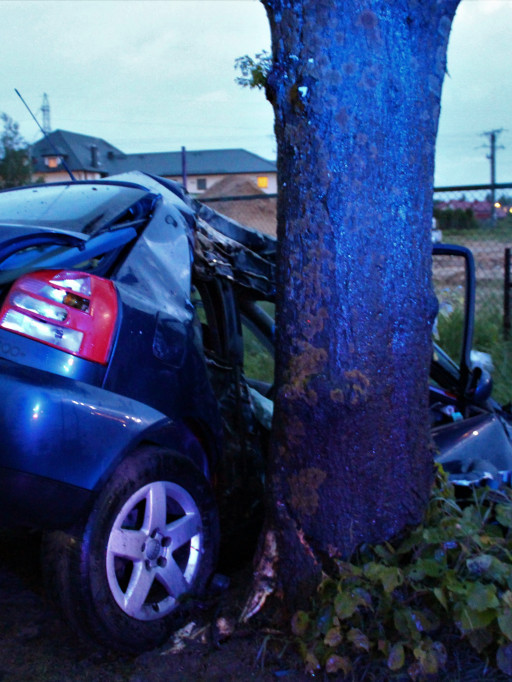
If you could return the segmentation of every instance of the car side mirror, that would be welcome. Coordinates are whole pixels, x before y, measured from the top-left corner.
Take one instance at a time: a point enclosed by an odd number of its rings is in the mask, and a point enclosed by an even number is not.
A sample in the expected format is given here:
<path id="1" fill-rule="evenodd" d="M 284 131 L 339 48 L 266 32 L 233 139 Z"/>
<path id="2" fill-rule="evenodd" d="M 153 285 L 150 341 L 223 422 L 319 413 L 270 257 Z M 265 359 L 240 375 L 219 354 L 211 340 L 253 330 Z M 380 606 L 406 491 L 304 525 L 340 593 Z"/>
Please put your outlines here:
<path id="1" fill-rule="evenodd" d="M 491 397 L 493 385 L 492 377 L 488 371 L 478 366 L 473 368 L 471 382 L 468 393 L 474 403 L 481 404 L 486 402 Z"/>

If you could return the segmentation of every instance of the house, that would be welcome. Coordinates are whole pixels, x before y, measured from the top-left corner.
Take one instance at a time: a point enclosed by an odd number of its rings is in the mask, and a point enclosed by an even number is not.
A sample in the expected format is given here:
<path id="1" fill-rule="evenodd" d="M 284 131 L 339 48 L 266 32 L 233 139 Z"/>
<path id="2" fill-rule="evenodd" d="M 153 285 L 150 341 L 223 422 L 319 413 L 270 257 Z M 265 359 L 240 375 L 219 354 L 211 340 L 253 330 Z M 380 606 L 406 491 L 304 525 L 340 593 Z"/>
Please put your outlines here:
<path id="1" fill-rule="evenodd" d="M 103 139 L 62 130 L 56 130 L 34 144 L 31 149 L 34 180 L 53 181 L 65 180 L 69 178 L 65 165 L 69 168 L 77 179 L 96 179 L 133 170 L 138 170 L 182 182 L 185 169 L 187 189 L 191 194 L 200 195 L 228 176 L 238 176 L 260 189 L 264 194 L 275 194 L 277 189 L 276 164 L 244 149 L 224 149 L 130 154 L 126 154 Z"/>
<path id="2" fill-rule="evenodd" d="M 479 221 L 485 221 L 491 219 L 493 215 L 493 207 L 491 201 L 485 200 L 478 200 L 468 201 L 464 199 L 457 200 L 453 199 L 448 201 L 435 201 L 435 208 L 439 211 L 444 211 L 448 210 L 471 211 L 475 219 Z M 495 209 L 494 214 L 496 218 L 505 218 L 511 211 L 510 206 L 503 206 L 498 202 L 494 204 Z"/>

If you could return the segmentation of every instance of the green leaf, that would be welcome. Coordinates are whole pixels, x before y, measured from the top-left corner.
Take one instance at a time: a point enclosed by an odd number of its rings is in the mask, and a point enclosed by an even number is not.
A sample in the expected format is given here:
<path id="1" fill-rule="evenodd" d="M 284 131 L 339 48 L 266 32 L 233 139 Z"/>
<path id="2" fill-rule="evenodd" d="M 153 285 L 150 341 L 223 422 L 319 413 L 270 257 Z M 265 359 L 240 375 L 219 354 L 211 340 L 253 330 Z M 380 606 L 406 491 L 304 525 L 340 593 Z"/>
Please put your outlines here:
<path id="1" fill-rule="evenodd" d="M 354 614 L 358 607 L 362 602 L 361 597 L 356 593 L 343 592 L 335 596 L 334 602 L 334 606 L 336 614 L 342 621 L 349 618 Z"/>
<path id="2" fill-rule="evenodd" d="M 451 571 L 446 574 L 444 581 L 445 586 L 450 593 L 460 596 L 464 598 L 467 594 L 470 584 L 468 581 L 464 581 L 459 578 L 459 576 L 452 571 Z"/>
<path id="3" fill-rule="evenodd" d="M 498 522 L 503 526 L 508 528 L 512 528 L 512 504 L 503 505 L 505 504 L 498 504 L 496 507 L 496 517 Z"/>
<path id="4" fill-rule="evenodd" d="M 341 670 L 344 676 L 348 676 L 351 670 L 351 663 L 349 659 L 345 657 L 341 657 L 337 655 L 331 655 L 327 660 L 325 664 L 325 671 L 329 674 L 335 674 Z"/>
<path id="5" fill-rule="evenodd" d="M 473 558 L 466 560 L 466 565 L 471 575 L 481 576 L 486 574 L 489 570 L 492 564 L 493 557 L 487 554 L 483 554 Z"/>
<path id="6" fill-rule="evenodd" d="M 439 663 L 436 651 L 425 642 L 421 642 L 420 646 L 414 648 L 413 653 L 418 662 L 420 671 L 423 676 L 432 675 L 436 675 L 439 670 Z"/>
<path id="7" fill-rule="evenodd" d="M 361 649 L 367 652 L 370 650 L 370 642 L 367 636 L 360 630 L 356 628 L 353 628 L 348 632 L 347 637 L 348 641 L 352 643 L 357 649 Z"/>
<path id="8" fill-rule="evenodd" d="M 376 555 L 381 559 L 385 561 L 392 561 L 395 557 L 395 553 L 392 547 L 388 543 L 386 546 L 382 545 L 378 545 L 373 548 Z"/>
<path id="9" fill-rule="evenodd" d="M 353 589 L 353 594 L 359 598 L 360 605 L 364 606 L 369 609 L 372 609 L 372 597 L 369 591 L 358 587 Z"/>
<path id="10" fill-rule="evenodd" d="M 370 562 L 364 566 L 364 573 L 367 578 L 373 581 L 380 581 L 385 592 L 390 593 L 397 587 L 403 583 L 403 575 L 400 569 L 393 567 L 388 567 L 374 562 Z"/>
<path id="11" fill-rule="evenodd" d="M 467 637 L 471 645 L 478 653 L 482 653 L 485 649 L 488 646 L 494 641 L 494 637 L 492 633 L 485 629 L 479 629 L 468 633 Z"/>
<path id="12" fill-rule="evenodd" d="M 343 579 L 344 578 L 356 577 L 362 574 L 361 568 L 349 562 L 345 562 L 341 560 L 335 560 L 335 563 L 338 569 L 339 577 Z"/>
<path id="13" fill-rule="evenodd" d="M 496 661 L 499 669 L 507 675 L 512 676 L 512 644 L 506 644 L 500 646 L 497 652 Z"/>
<path id="14" fill-rule="evenodd" d="M 332 626 L 334 614 L 332 606 L 328 604 L 328 605 L 321 608 L 317 616 L 316 623 L 317 629 L 321 634 L 325 635 Z"/>
<path id="15" fill-rule="evenodd" d="M 291 622 L 291 627 L 292 631 L 296 636 L 300 637 L 304 636 L 307 631 L 310 621 L 309 616 L 306 612 L 302 611 L 297 611 L 293 616 Z"/>
<path id="16" fill-rule="evenodd" d="M 416 673 L 422 678 L 432 675 L 436 675 L 440 669 L 445 665 L 447 658 L 446 650 L 442 643 L 438 642 L 433 642 L 428 639 L 422 641 L 413 651 L 415 657 L 417 661 Z"/>
<path id="17" fill-rule="evenodd" d="M 445 564 L 435 559 L 423 559 L 417 561 L 414 568 L 421 572 L 424 576 L 433 577 L 439 577 L 444 574 L 446 569 Z M 412 580 L 414 578 L 411 576 Z"/>
<path id="18" fill-rule="evenodd" d="M 403 667 L 405 660 L 405 654 L 403 645 L 400 643 L 393 645 L 390 651 L 387 662 L 388 668 L 393 671 L 396 671 Z"/>
<path id="19" fill-rule="evenodd" d="M 411 617 L 411 609 L 401 608 L 403 609 L 396 609 L 393 614 L 393 620 L 395 628 L 404 640 L 412 639 L 414 641 L 420 641 L 420 634 Z"/>
<path id="20" fill-rule="evenodd" d="M 498 622 L 501 632 L 512 642 L 512 609 L 506 608 L 503 613 L 498 616 Z"/>
<path id="21" fill-rule="evenodd" d="M 305 658 L 305 670 L 307 674 L 314 674 L 321 669 L 320 663 L 314 653 L 308 652 Z"/>
<path id="22" fill-rule="evenodd" d="M 447 609 L 448 611 L 448 605 L 445 593 L 443 589 L 437 587 L 433 589 L 433 592 L 435 596 L 442 605 L 446 611 Z"/>
<path id="23" fill-rule="evenodd" d="M 339 627 L 332 627 L 327 633 L 324 638 L 324 644 L 332 648 L 336 648 L 342 641 L 343 638 Z"/>
<path id="24" fill-rule="evenodd" d="M 463 604 L 458 603 L 454 607 L 454 619 L 457 626 L 464 634 L 478 629 L 485 628 L 497 617 L 498 613 L 496 609 L 478 610 L 474 610 Z"/>
<path id="25" fill-rule="evenodd" d="M 470 573 L 475 576 L 485 576 L 486 579 L 495 580 L 502 584 L 506 584 L 509 577 L 512 571 L 512 564 L 504 562 L 493 556 L 488 554 L 483 554 L 481 555 L 466 561 L 466 565 Z"/>
<path id="26" fill-rule="evenodd" d="M 488 609 L 493 609 L 499 606 L 499 601 L 496 594 L 496 586 L 493 584 L 485 584 L 478 582 L 470 584 L 468 591 L 467 602 L 470 609 L 474 611 L 484 611 Z"/>

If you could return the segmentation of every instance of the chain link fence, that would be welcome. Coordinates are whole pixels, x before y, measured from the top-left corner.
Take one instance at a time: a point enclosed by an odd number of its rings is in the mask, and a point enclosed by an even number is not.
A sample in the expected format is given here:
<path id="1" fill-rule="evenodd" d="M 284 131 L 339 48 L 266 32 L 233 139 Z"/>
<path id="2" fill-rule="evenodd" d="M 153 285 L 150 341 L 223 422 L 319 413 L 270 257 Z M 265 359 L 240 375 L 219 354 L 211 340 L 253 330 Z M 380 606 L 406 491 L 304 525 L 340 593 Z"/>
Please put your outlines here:
<path id="1" fill-rule="evenodd" d="M 492 354 L 494 379 L 498 385 L 497 397 L 502 400 L 512 397 L 512 344 L 511 337 L 512 295 L 512 188 L 512 184 L 442 187 L 434 189 L 434 216 L 432 236 L 434 241 L 467 246 L 474 254 L 476 271 L 475 330 L 474 347 L 483 352 Z M 216 210 L 239 222 L 272 235 L 276 235 L 277 209 L 277 195 L 259 193 L 238 196 L 206 197 L 202 200 Z M 454 310 L 463 299 L 464 278 L 460 263 L 443 263 L 440 267 L 434 261 L 434 285 L 444 313 Z M 457 346 L 453 339 L 446 339 L 447 346 Z"/>

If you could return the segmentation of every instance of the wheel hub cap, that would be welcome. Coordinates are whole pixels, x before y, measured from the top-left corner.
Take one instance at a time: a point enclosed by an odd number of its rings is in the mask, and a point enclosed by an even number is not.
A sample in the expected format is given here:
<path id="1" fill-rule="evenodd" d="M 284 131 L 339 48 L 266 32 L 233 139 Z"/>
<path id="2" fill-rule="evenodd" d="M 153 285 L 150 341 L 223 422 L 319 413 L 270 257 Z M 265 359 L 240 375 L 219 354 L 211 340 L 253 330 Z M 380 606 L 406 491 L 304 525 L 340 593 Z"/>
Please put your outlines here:
<path id="1" fill-rule="evenodd" d="M 158 539 L 150 538 L 146 544 L 146 549 L 145 553 L 148 560 L 150 561 L 154 561 L 160 556 L 161 550 L 161 544 Z"/>

